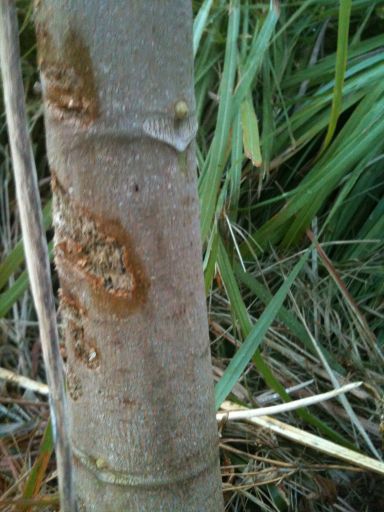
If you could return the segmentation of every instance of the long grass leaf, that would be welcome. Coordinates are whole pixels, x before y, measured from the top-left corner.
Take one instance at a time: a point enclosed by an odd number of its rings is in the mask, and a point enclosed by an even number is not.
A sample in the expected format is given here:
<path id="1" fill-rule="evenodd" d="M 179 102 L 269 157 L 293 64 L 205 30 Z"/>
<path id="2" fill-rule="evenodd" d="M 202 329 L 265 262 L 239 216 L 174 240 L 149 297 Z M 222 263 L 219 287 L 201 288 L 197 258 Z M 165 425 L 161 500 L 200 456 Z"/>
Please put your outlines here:
<path id="1" fill-rule="evenodd" d="M 290 310 L 282 306 L 277 315 L 277 319 L 285 325 L 292 334 L 300 340 L 307 349 L 313 352 L 313 345 L 305 329 Z M 244 271 L 238 263 L 235 267 L 235 272 L 238 277 L 255 295 L 258 299 L 262 301 L 265 306 L 269 304 L 273 297 L 273 296 L 265 286 L 248 273 Z M 322 352 L 335 370 L 341 375 L 345 375 L 345 371 L 337 362 L 331 353 L 323 347 L 321 347 Z"/>
<path id="2" fill-rule="evenodd" d="M 216 202 L 219 190 L 221 177 L 223 172 L 223 162 L 225 155 L 225 149 L 228 143 L 230 129 L 232 110 L 232 96 L 235 78 L 237 62 L 237 40 L 239 32 L 240 16 L 239 0 L 234 0 L 231 4 L 228 25 L 226 49 L 223 74 L 219 90 L 220 100 L 215 133 L 211 148 L 208 168 L 203 174 L 203 180 L 200 186 L 201 216 L 201 230 L 203 242 L 207 239 L 210 229 L 216 207 Z"/>
<path id="3" fill-rule="evenodd" d="M 216 385 L 215 390 L 215 398 L 216 408 L 219 408 L 221 404 L 229 394 L 249 362 L 262 342 L 270 326 L 275 319 L 294 281 L 306 262 L 308 257 L 308 252 L 305 252 L 282 285 L 276 293 L 264 311 L 235 355 L 231 360 L 224 374 Z"/>
<path id="4" fill-rule="evenodd" d="M 256 167 L 260 167 L 262 163 L 262 159 L 260 145 L 260 141 L 257 117 L 254 108 L 251 95 L 250 95 L 242 102 L 241 109 L 241 115 L 243 135 L 244 152 L 246 156 L 252 163 Z"/>
<path id="5" fill-rule="evenodd" d="M 297 241 L 297 237 L 305 228 L 303 216 L 297 215 L 292 223 L 292 217 L 301 210 L 310 210 L 310 214 L 305 218 L 306 224 L 318 210 L 322 203 L 338 183 L 342 176 L 357 164 L 361 158 L 367 157 L 368 147 L 372 150 L 380 151 L 380 144 L 382 140 L 382 128 L 381 115 L 384 109 L 384 105 L 378 104 L 371 116 L 371 123 L 366 126 L 364 136 L 358 134 L 346 142 L 344 146 L 330 159 L 323 162 L 316 169 L 316 173 L 312 171 L 311 176 L 297 188 L 295 195 L 291 197 L 285 206 L 256 232 L 253 237 L 261 246 L 265 246 L 268 242 L 276 242 L 280 236 L 280 233 L 284 232 L 286 246 Z M 289 222 L 288 233 L 286 227 Z"/>
<path id="6" fill-rule="evenodd" d="M 231 160 L 231 167 L 229 172 L 230 178 L 230 209 L 229 216 L 232 221 L 236 221 L 240 197 L 241 175 L 243 160 L 242 131 L 240 112 L 235 117 L 233 125 Z"/>
<path id="7" fill-rule="evenodd" d="M 20 240 L 11 251 L 0 265 L 0 289 L 4 287 L 12 275 L 20 266 L 24 260 L 24 249 L 22 240 Z M 51 207 L 52 209 L 51 199 L 44 208 L 43 211 L 43 222 L 45 231 L 51 227 L 52 220 Z"/>
<path id="8" fill-rule="evenodd" d="M 44 432 L 41 442 L 38 454 L 28 478 L 25 484 L 22 496 L 23 499 L 29 499 L 37 496 L 39 492 L 54 448 L 51 425 L 51 420 L 49 420 Z M 27 506 L 23 506 L 19 505 L 19 510 L 32 510 Z"/>
<path id="9" fill-rule="evenodd" d="M 206 26 L 209 13 L 213 3 L 213 0 L 204 0 L 204 1 L 200 8 L 198 13 L 195 18 L 193 26 L 193 53 L 195 58 L 197 52 L 202 35 Z"/>
<path id="10" fill-rule="evenodd" d="M 328 146 L 331 141 L 336 129 L 337 122 L 341 111 L 341 107 L 343 92 L 343 87 L 345 74 L 347 63 L 348 41 L 349 28 L 352 2 L 352 0 L 340 0 L 338 34 L 337 49 L 334 92 L 332 104 L 331 115 L 327 133 L 321 151 L 324 151 Z"/>
<path id="11" fill-rule="evenodd" d="M 11 287 L 4 292 L 0 294 L 0 318 L 2 318 L 10 311 L 12 307 L 15 303 L 23 294 L 27 290 L 29 282 L 27 271 L 23 271 L 20 275 L 15 281 Z"/>
<path id="12" fill-rule="evenodd" d="M 218 259 L 218 263 L 226 291 L 228 295 L 233 313 L 239 324 L 244 337 L 249 337 L 253 327 L 239 289 L 227 254 L 221 238 L 219 241 Z M 289 401 L 292 399 L 280 383 L 274 376 L 258 350 L 252 355 L 252 362 L 260 373 L 269 388 L 275 391 L 285 401 Z M 296 413 L 303 421 L 319 429 L 325 435 L 334 441 L 346 446 L 353 448 L 353 444 L 349 442 L 342 436 L 318 418 L 310 413 L 305 409 L 299 409 Z"/>
<path id="13" fill-rule="evenodd" d="M 29 280 L 27 271 L 23 271 L 20 275 L 15 281 L 11 287 L 4 292 L 0 294 L 0 318 L 2 318 L 9 312 L 12 307 L 16 302 L 23 294 L 27 289 L 29 284 Z M 52 242 L 48 245 L 49 251 L 49 255 L 52 259 L 52 246 L 53 246 Z"/>
<path id="14" fill-rule="evenodd" d="M 242 67 L 244 71 L 236 88 L 233 103 L 234 112 L 240 108 L 241 104 L 249 92 L 254 81 L 257 73 L 261 65 L 275 29 L 275 27 L 279 17 L 279 10 L 277 2 L 272 2 L 271 7 L 260 31 L 254 41 L 250 50 L 247 58 Z"/>

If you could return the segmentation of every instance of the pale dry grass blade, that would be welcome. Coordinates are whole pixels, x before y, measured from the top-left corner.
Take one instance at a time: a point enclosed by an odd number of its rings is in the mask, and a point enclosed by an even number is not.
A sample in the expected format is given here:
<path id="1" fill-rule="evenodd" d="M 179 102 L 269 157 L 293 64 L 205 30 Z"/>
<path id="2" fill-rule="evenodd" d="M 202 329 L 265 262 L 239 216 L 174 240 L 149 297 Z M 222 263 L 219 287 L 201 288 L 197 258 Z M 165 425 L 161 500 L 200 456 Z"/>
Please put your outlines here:
<path id="1" fill-rule="evenodd" d="M 15 384 L 25 389 L 44 395 L 49 396 L 49 387 L 45 384 L 36 381 L 27 377 L 18 374 L 14 372 L 4 368 L 0 368 L 0 380 L 4 380 L 10 383 Z"/>
<path id="2" fill-rule="evenodd" d="M 305 407 L 327 400 L 329 400 L 341 394 L 345 393 L 362 385 L 362 382 L 354 382 L 328 392 L 319 394 L 285 403 L 272 406 L 263 407 L 255 409 L 241 410 L 226 412 L 217 412 L 216 417 L 217 421 L 228 420 L 234 421 L 235 420 L 241 420 L 268 415 L 272 415 L 286 412 L 298 409 L 298 408 Z M 225 409 L 227 404 L 226 400 L 221 408 Z"/>
<path id="3" fill-rule="evenodd" d="M 371 471 L 384 475 L 384 463 L 334 443 L 321 438 L 320 437 L 267 416 L 261 417 L 254 417 L 246 420 L 263 428 L 271 430 L 275 433 L 295 442 L 331 456 L 348 462 L 349 463 L 365 469 Z M 229 412 L 231 410 L 236 410 L 240 407 L 236 404 L 225 401 L 222 406 Z"/>

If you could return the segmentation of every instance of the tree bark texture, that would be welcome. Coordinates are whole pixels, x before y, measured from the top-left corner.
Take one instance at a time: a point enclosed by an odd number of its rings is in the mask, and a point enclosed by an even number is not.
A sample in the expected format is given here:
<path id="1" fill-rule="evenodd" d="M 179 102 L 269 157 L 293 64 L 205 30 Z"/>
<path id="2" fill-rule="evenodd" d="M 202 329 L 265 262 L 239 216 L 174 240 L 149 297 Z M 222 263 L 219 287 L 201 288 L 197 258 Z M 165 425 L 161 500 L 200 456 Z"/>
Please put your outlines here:
<path id="1" fill-rule="evenodd" d="M 79 511 L 154 511 L 219 511 L 223 509 L 205 300 L 202 273 L 194 146 L 196 127 L 193 85 L 192 18 L 190 0 L 134 1 L 42 0 L 36 2 L 36 31 L 44 99 L 48 157 L 52 173 L 56 256 L 61 288 L 61 307 L 67 356 L 67 387 L 70 398 L 70 421 Z"/>

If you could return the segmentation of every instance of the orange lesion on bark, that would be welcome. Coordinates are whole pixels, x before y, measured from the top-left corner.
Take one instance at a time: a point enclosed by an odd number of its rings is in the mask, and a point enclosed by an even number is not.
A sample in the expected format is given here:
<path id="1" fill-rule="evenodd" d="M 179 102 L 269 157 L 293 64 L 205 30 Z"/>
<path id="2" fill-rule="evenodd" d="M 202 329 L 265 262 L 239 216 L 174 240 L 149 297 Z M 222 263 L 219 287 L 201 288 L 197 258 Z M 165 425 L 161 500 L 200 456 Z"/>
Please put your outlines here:
<path id="1" fill-rule="evenodd" d="M 59 119 L 75 119 L 86 125 L 96 120 L 100 114 L 100 106 L 95 78 L 93 70 L 92 61 L 88 48 L 81 36 L 75 29 L 71 28 L 62 43 L 58 44 L 48 30 L 45 23 L 37 16 L 36 29 L 38 56 L 38 64 L 44 79 L 44 93 L 46 100 L 52 111 Z"/>
<path id="2" fill-rule="evenodd" d="M 142 263 L 136 253 L 131 239 L 118 221 L 103 218 L 74 203 L 59 182 L 53 172 L 52 187 L 54 195 L 54 213 L 56 262 L 60 273 L 68 270 L 68 265 L 74 267 L 85 281 L 89 284 L 94 304 L 98 307 L 121 316 L 125 316 L 143 306 L 146 302 L 150 283 Z"/>

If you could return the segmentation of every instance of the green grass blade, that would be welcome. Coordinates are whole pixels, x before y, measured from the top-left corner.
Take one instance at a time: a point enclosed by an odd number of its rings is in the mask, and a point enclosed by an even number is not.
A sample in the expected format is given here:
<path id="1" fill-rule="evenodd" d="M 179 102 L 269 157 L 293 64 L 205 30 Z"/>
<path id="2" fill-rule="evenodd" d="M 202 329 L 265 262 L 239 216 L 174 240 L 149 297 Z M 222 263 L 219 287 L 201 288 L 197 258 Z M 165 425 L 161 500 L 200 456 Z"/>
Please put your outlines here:
<path id="1" fill-rule="evenodd" d="M 15 281 L 11 287 L 4 292 L 0 294 L 0 318 L 2 318 L 10 311 L 12 307 L 28 288 L 29 280 L 27 271 L 23 271 L 20 275 Z"/>
<path id="2" fill-rule="evenodd" d="M 332 54 L 322 59 L 315 65 L 301 69 L 289 76 L 285 78 L 284 83 L 285 87 L 289 88 L 293 85 L 297 85 L 306 80 L 310 80 L 310 84 L 323 84 L 325 79 L 326 80 L 330 79 L 335 69 L 336 55 Z M 369 55 L 373 51 L 383 46 L 384 42 L 384 35 L 379 35 L 374 37 L 368 38 L 349 50 L 348 60 L 352 62 L 361 62 L 365 54 Z"/>
<path id="3" fill-rule="evenodd" d="M 230 178 L 230 212 L 229 216 L 232 221 L 236 221 L 240 197 L 241 177 L 243 158 L 242 131 L 240 112 L 235 117 L 233 127 L 231 161 L 231 167 L 229 172 Z"/>
<path id="4" fill-rule="evenodd" d="M 222 240 L 220 238 L 218 249 L 218 261 L 220 272 L 231 307 L 231 309 L 239 325 L 241 331 L 244 337 L 248 335 L 252 327 L 252 324 L 235 278 L 230 261 Z"/>
<path id="5" fill-rule="evenodd" d="M 321 151 L 322 152 L 326 149 L 331 141 L 336 129 L 337 122 L 340 114 L 342 101 L 344 80 L 347 63 L 348 45 L 348 39 L 352 0 L 340 0 L 338 33 L 337 50 L 336 61 L 335 82 L 330 121 L 325 139 Z"/>
<path id="6" fill-rule="evenodd" d="M 305 347 L 312 353 L 314 353 L 313 344 L 306 330 L 291 311 L 283 306 L 282 306 L 277 315 L 277 319 L 284 324 L 293 335 L 302 342 Z M 235 272 L 241 282 L 245 284 L 254 294 L 257 298 L 263 302 L 266 307 L 269 304 L 273 297 L 267 288 L 247 272 L 244 272 L 240 265 L 236 263 Z M 332 368 L 342 375 L 346 373 L 343 367 L 339 365 L 331 353 L 324 348 L 320 346 L 320 349 Z"/>
<path id="7" fill-rule="evenodd" d="M 216 207 L 216 202 L 219 190 L 221 177 L 224 169 L 223 162 L 225 158 L 226 148 L 229 136 L 232 112 L 232 96 L 236 72 L 237 62 L 237 40 L 239 32 L 240 18 L 240 9 L 238 0 L 234 0 L 230 7 L 225 57 L 223 74 L 219 91 L 220 100 L 215 133 L 212 144 L 208 164 L 208 168 L 203 173 L 203 179 L 200 185 L 201 215 L 201 230 L 203 243 L 205 242 L 209 234 Z"/>
<path id="8" fill-rule="evenodd" d="M 211 236 L 206 253 L 207 260 L 204 266 L 204 279 L 206 295 L 208 295 L 212 285 L 212 282 L 215 276 L 218 248 L 219 235 L 218 234 L 217 229 L 214 229 L 211 234 Z"/>
<path id="9" fill-rule="evenodd" d="M 3 318 L 10 310 L 15 303 L 23 294 L 27 289 L 29 284 L 29 280 L 27 271 L 25 269 L 15 281 L 11 287 L 4 292 L 0 294 L 0 318 Z M 49 251 L 49 255 L 51 259 L 52 253 L 53 241 L 48 245 Z"/>
<path id="10" fill-rule="evenodd" d="M 26 482 L 24 488 L 22 495 L 23 499 L 35 497 L 39 492 L 54 448 L 51 424 L 51 420 L 49 420 L 44 432 L 37 457 L 33 465 L 32 469 Z M 31 508 L 27 506 L 23 507 L 19 506 L 18 510 L 26 510 Z"/>
<path id="11" fill-rule="evenodd" d="M 301 6 L 299 3 L 299 8 L 295 9 L 293 14 L 288 20 L 280 29 L 274 37 L 273 41 L 274 41 L 284 33 L 288 28 L 291 25 L 298 19 L 301 17 L 304 10 L 311 6 L 311 4 L 312 4 L 318 1 L 319 0 L 306 0 Z"/>
<path id="12" fill-rule="evenodd" d="M 275 319 L 294 281 L 306 262 L 309 254 L 307 250 L 295 266 L 287 278 L 276 293 L 264 311 L 235 355 L 231 360 L 227 368 L 215 388 L 215 400 L 216 408 L 219 408 L 222 403 L 231 391 L 247 365 L 252 359 L 256 351 L 262 342 L 270 326 Z"/>
<path id="13" fill-rule="evenodd" d="M 253 327 L 236 281 L 228 256 L 221 240 L 219 240 L 218 261 L 221 274 L 228 297 L 230 301 L 232 311 L 238 322 L 241 330 L 244 337 L 249 337 Z M 305 409 L 300 409 L 295 412 L 306 423 L 315 427 L 326 436 L 335 442 L 353 449 L 354 445 L 348 441 L 341 435 L 330 427 L 325 423 Z M 284 401 L 289 401 L 292 399 L 280 383 L 274 376 L 266 363 L 257 349 L 252 358 L 252 361 L 262 376 L 268 387 L 278 393 Z M 220 398 L 217 403 L 221 400 Z"/>
<path id="14" fill-rule="evenodd" d="M 279 15 L 279 11 L 276 3 L 272 2 L 271 7 L 260 31 L 254 41 L 250 50 L 247 58 L 243 64 L 242 68 L 244 71 L 236 88 L 233 104 L 234 111 L 237 111 L 240 107 L 243 101 L 250 92 L 258 71 L 261 66 L 274 32 Z"/>
<path id="15" fill-rule="evenodd" d="M 221 239 L 219 239 L 218 258 L 218 263 L 220 271 L 228 297 L 230 301 L 232 314 L 238 322 L 243 336 L 247 337 L 252 329 L 252 324 L 235 278 L 228 256 Z M 256 351 L 252 359 L 267 385 L 281 396 L 288 400 L 290 399 L 284 388 L 274 376 L 266 363 L 260 353 Z"/>
<path id="16" fill-rule="evenodd" d="M 7 283 L 12 274 L 20 267 L 24 260 L 24 249 L 22 240 L 20 240 L 0 265 L 0 289 L 4 287 Z M 52 207 L 51 201 L 49 201 L 43 210 L 43 223 L 45 231 L 51 227 L 52 219 L 51 207 Z"/>
<path id="17" fill-rule="evenodd" d="M 271 79 L 270 67 L 268 62 L 266 59 L 263 63 L 263 87 L 262 110 L 262 132 L 261 141 L 263 153 L 263 179 L 268 175 L 273 145 L 273 133 L 274 129 L 273 110 L 273 102 L 272 95 L 273 91 Z"/>
<path id="18" fill-rule="evenodd" d="M 286 246 L 294 243 L 297 238 L 324 201 L 338 184 L 341 178 L 362 160 L 368 157 L 367 152 L 380 151 L 383 130 L 382 119 L 384 104 L 377 103 L 375 109 L 367 114 L 367 121 L 364 133 L 356 133 L 346 141 L 343 147 L 333 154 L 332 158 L 321 161 L 298 187 L 295 193 L 278 213 L 263 225 L 252 237 L 264 248 L 269 242 L 276 243 L 283 232 Z"/>
<path id="19" fill-rule="evenodd" d="M 244 152 L 246 156 L 252 163 L 256 167 L 260 167 L 262 163 L 262 159 L 260 145 L 260 139 L 259 135 L 258 122 L 254 108 L 251 95 L 248 95 L 241 105 L 241 116 L 243 135 Z"/>
<path id="20" fill-rule="evenodd" d="M 195 18 L 193 26 L 193 54 L 195 58 L 198 49 L 201 38 L 207 23 L 209 12 L 213 3 L 213 0 L 204 0 L 204 1 L 200 8 L 198 13 Z"/>

